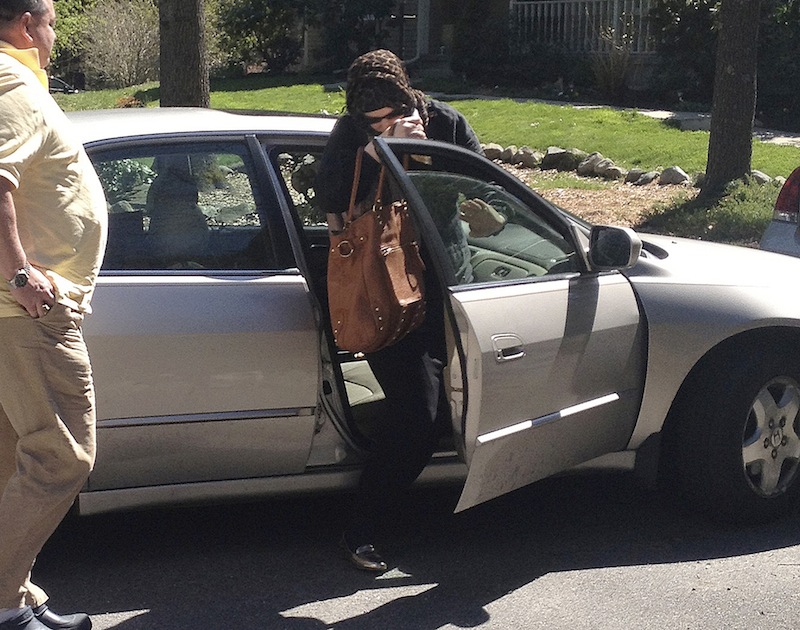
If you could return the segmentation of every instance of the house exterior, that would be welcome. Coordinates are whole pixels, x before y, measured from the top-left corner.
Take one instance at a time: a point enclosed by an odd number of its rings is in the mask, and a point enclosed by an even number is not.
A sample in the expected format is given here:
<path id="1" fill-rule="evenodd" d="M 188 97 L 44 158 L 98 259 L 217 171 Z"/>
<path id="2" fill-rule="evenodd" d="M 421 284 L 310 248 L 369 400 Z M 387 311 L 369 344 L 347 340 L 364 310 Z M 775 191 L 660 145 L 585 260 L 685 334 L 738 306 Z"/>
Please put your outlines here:
<path id="1" fill-rule="evenodd" d="M 509 0 L 509 17 L 513 31 L 521 44 L 531 43 L 559 45 L 570 52 L 592 54 L 607 53 L 615 46 L 624 45 L 631 55 L 648 55 L 654 52 L 650 29 L 649 13 L 655 0 Z"/>
<path id="2" fill-rule="evenodd" d="M 437 60 L 448 59 L 453 46 L 456 22 L 460 13 L 464 0 L 398 0 L 394 21 L 402 23 L 402 28 L 393 29 L 390 40 L 385 42 L 384 46 L 394 51 L 409 64 L 432 59 Z M 324 52 L 321 48 L 322 42 L 318 32 L 313 29 L 307 29 L 302 66 L 306 69 L 314 69 L 324 57 Z M 509 0 L 485 0 L 487 16 L 495 16 L 502 19 L 509 15 Z"/>
<path id="3" fill-rule="evenodd" d="M 514 36 L 518 43 L 540 43 L 557 44 L 572 52 L 583 53 L 607 53 L 614 42 L 624 41 L 633 55 L 653 53 L 653 44 L 650 36 L 649 13 L 654 0 L 485 0 L 485 13 L 487 22 L 496 19 L 508 19 Z M 406 0 L 398 3 L 398 13 L 404 15 L 404 26 L 402 56 L 407 59 L 431 56 L 447 56 L 453 45 L 456 21 L 463 10 L 464 0 Z"/>
<path id="4" fill-rule="evenodd" d="M 487 23 L 496 19 L 508 19 L 515 45 L 523 49 L 532 44 L 555 45 L 567 51 L 585 55 L 607 54 L 622 45 L 633 61 L 633 66 L 646 66 L 653 59 L 654 49 L 650 32 L 649 13 L 654 0 L 483 0 Z M 456 34 L 456 22 L 463 12 L 464 0 L 398 0 L 390 37 L 383 45 L 397 53 L 410 65 L 420 62 L 449 62 Z M 303 67 L 311 70 L 322 57 L 318 35 L 308 30 Z"/>

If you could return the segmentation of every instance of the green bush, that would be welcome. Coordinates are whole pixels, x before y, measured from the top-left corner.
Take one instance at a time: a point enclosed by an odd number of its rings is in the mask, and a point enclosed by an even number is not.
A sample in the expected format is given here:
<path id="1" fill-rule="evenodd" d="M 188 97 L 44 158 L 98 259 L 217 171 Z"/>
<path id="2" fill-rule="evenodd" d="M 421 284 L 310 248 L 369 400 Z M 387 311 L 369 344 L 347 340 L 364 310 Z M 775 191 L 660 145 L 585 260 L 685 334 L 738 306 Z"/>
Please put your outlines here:
<path id="1" fill-rule="evenodd" d="M 472 79 L 485 79 L 502 74 L 496 70 L 504 66 L 509 59 L 509 26 L 507 18 L 488 14 L 485 0 L 466 0 L 461 7 L 460 14 L 455 24 L 451 66 L 454 72 Z"/>
<path id="2" fill-rule="evenodd" d="M 718 28 L 717 15 L 720 4 L 719 0 L 659 0 L 651 12 L 651 24 L 660 61 L 649 90 L 665 105 L 678 109 L 706 109 L 712 100 L 715 66 L 716 33 Z M 763 124 L 800 130 L 800 66 L 796 63 L 800 52 L 800 0 L 763 0 L 759 35 L 758 68 L 758 117 Z"/>
<path id="3" fill-rule="evenodd" d="M 298 0 L 216 0 L 216 14 L 211 17 L 215 27 L 218 48 L 227 52 L 230 61 L 244 65 L 264 64 L 269 73 L 282 73 L 295 64 L 302 54 L 303 34 L 301 20 L 302 12 Z"/>
<path id="4" fill-rule="evenodd" d="M 152 183 L 156 173 L 149 166 L 133 159 L 124 159 L 105 162 L 100 162 L 95 167 L 101 179 L 104 183 L 104 188 L 109 205 L 125 200 L 130 191 L 139 186 Z"/>
<path id="5" fill-rule="evenodd" d="M 89 13 L 83 40 L 85 69 L 91 83 L 108 87 L 126 87 L 157 79 L 159 70 L 159 23 L 158 10 L 153 0 L 108 0 L 97 3 Z"/>
<path id="6" fill-rule="evenodd" d="M 68 82 L 81 85 L 82 81 L 75 80 L 83 73 L 83 61 L 85 33 L 88 27 L 89 13 L 97 3 L 97 0 L 60 0 L 56 6 L 58 15 L 55 27 L 57 36 L 51 56 L 51 70 L 54 75 L 65 78 Z"/>
<path id="7" fill-rule="evenodd" d="M 763 125 L 800 131 L 800 67 L 797 62 L 800 52 L 800 1 L 789 2 L 774 0 L 763 0 L 765 18 L 762 22 L 759 37 L 758 95 L 757 116 Z"/>
<path id="8" fill-rule="evenodd" d="M 316 25 L 322 29 L 323 34 L 325 57 L 320 64 L 320 71 L 333 71 L 347 68 L 356 56 L 377 48 L 386 47 L 390 29 L 392 25 L 389 19 L 396 7 L 396 0 L 308 0 L 305 15 L 309 23 Z"/>
<path id="9" fill-rule="evenodd" d="M 658 66 L 650 89 L 658 94 L 660 99 L 671 105 L 685 100 L 706 103 L 710 103 L 714 84 L 716 38 L 716 12 L 719 2 L 714 0 L 658 0 L 651 12 L 651 27 L 658 54 Z"/>

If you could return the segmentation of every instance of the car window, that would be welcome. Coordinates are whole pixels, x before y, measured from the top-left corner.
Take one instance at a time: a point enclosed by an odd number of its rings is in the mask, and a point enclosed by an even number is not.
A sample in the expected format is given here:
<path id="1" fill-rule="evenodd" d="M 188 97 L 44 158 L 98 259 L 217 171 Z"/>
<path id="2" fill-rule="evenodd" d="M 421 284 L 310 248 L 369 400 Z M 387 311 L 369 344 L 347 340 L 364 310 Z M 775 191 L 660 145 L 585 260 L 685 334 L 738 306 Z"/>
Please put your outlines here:
<path id="1" fill-rule="evenodd" d="M 253 170 L 246 148 L 235 145 L 209 147 L 171 146 L 159 149 L 139 147 L 91 156 L 105 191 L 109 209 L 109 232 L 103 270 L 173 270 L 177 269 L 262 270 L 275 268 L 269 232 L 264 226 L 253 184 Z"/>
<path id="2" fill-rule="evenodd" d="M 288 149 L 280 152 L 277 156 L 277 163 L 295 210 L 296 215 L 303 226 L 327 226 L 326 215 L 317 206 L 314 190 L 314 183 L 322 153 L 322 149 L 314 150 Z"/>
<path id="3" fill-rule="evenodd" d="M 416 170 L 408 174 L 427 207 L 444 245 L 457 284 L 462 285 L 487 282 L 514 281 L 557 273 L 579 271 L 579 265 L 573 245 L 551 226 L 543 214 L 538 213 L 497 183 L 455 173 L 430 170 Z"/>

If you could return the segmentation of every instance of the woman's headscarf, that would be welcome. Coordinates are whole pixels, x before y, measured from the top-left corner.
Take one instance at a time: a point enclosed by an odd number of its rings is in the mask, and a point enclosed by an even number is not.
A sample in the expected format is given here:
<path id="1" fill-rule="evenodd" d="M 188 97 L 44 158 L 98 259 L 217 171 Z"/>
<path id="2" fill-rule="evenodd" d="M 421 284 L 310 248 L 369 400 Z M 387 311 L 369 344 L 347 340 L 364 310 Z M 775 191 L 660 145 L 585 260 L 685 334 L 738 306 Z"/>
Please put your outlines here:
<path id="1" fill-rule="evenodd" d="M 396 108 L 402 106 L 410 110 L 417 109 L 425 126 L 428 121 L 424 94 L 410 86 L 409 77 L 402 61 L 390 50 L 378 49 L 359 56 L 350 66 L 347 77 L 346 106 L 348 113 L 359 119 L 366 113 L 386 107 Z"/>

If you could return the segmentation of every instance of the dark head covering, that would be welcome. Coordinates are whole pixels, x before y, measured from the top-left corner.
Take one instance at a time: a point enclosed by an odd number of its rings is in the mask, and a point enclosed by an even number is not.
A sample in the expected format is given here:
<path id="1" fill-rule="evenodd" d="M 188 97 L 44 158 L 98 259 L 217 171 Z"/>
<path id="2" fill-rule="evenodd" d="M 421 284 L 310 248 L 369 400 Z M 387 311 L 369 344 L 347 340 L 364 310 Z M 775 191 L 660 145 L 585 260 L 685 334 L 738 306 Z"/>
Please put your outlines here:
<path id="1" fill-rule="evenodd" d="M 350 66 L 347 77 L 346 104 L 347 111 L 357 119 L 361 119 L 364 113 L 387 107 L 397 108 L 404 107 L 410 111 L 417 108 L 426 126 L 428 121 L 424 95 L 410 86 L 409 77 L 402 61 L 391 51 L 381 49 L 369 52 L 357 58 Z"/>

